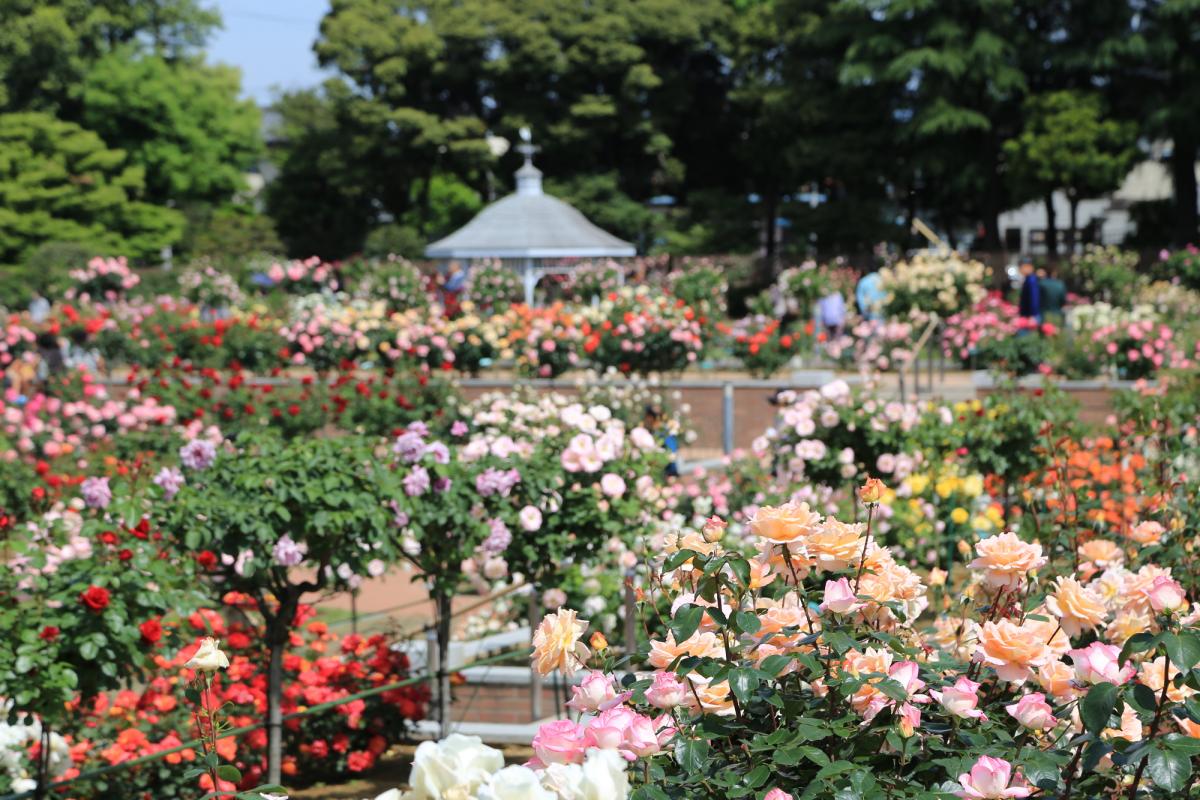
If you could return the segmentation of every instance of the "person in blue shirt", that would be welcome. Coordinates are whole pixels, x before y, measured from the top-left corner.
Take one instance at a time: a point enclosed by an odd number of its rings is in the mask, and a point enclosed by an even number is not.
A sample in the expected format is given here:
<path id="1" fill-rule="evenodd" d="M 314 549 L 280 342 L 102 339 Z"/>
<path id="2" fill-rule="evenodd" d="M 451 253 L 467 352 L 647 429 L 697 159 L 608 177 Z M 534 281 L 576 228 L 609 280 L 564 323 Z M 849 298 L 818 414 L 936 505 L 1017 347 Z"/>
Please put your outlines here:
<path id="1" fill-rule="evenodd" d="M 881 286 L 882 279 L 878 271 L 873 271 L 861 278 L 856 287 L 855 297 L 860 315 L 867 320 L 882 320 L 882 308 L 886 295 Z"/>
<path id="2" fill-rule="evenodd" d="M 1041 294 L 1038 278 L 1032 261 L 1025 259 L 1020 266 L 1020 273 L 1024 278 L 1022 283 L 1019 304 L 1019 316 L 1034 319 L 1039 323 L 1042 321 Z"/>

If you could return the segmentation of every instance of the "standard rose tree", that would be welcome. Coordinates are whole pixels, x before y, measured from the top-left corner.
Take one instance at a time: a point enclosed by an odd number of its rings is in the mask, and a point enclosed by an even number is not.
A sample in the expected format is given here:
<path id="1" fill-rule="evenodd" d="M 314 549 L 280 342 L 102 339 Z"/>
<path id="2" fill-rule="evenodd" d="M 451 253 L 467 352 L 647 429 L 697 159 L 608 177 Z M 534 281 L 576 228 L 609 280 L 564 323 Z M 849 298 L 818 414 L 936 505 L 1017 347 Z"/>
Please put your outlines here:
<path id="1" fill-rule="evenodd" d="M 95 478 L 83 488 L 84 498 L 54 505 L 32 525 L 6 541 L 8 562 L 0 572 L 0 629 L 11 632 L 7 646 L 0 648 L 0 693 L 11 719 L 33 713 L 38 719 L 43 746 L 48 744 L 55 732 L 75 723 L 72 707 L 104 693 L 150 679 L 157 657 L 177 641 L 172 626 L 162 621 L 190 613 L 203 599 L 194 586 L 188 561 L 180 565 L 164 536 L 142 515 L 145 505 L 131 493 L 127 479 Z M 50 773 L 48 759 L 39 759 L 37 784 L 44 786 Z"/>
<path id="2" fill-rule="evenodd" d="M 160 504 L 163 528 L 189 552 L 203 555 L 212 592 L 221 595 L 232 590 L 248 595 L 261 618 L 270 655 L 268 678 L 269 782 L 278 784 L 282 754 L 281 705 L 283 659 L 304 594 L 353 588 L 365 576 L 393 559 L 391 517 L 384 507 L 389 477 L 379 471 L 371 444 L 355 437 L 282 439 L 272 436 L 251 437 L 245 434 L 225 449 L 185 452 L 186 482 L 170 500 Z"/>

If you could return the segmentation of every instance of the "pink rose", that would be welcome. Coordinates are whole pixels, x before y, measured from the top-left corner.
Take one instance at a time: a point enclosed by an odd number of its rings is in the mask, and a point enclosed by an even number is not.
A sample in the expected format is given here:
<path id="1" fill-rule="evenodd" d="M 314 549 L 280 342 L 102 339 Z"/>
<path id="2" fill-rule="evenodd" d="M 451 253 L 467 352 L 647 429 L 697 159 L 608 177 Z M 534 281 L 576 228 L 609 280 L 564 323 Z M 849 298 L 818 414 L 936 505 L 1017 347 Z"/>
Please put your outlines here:
<path id="1" fill-rule="evenodd" d="M 1151 605 L 1155 611 L 1175 611 L 1186 606 L 1187 602 L 1183 587 L 1177 582 L 1168 576 L 1159 574 L 1154 580 L 1152 584 L 1144 591 Z"/>
<path id="2" fill-rule="evenodd" d="M 668 710 L 674 709 L 684 702 L 687 692 L 685 684 L 678 679 L 674 674 L 667 672 L 656 672 L 651 686 L 647 689 L 645 694 L 647 702 L 659 709 Z"/>
<path id="3" fill-rule="evenodd" d="M 1068 651 L 1074 665 L 1076 675 L 1080 682 L 1090 684 L 1106 682 L 1120 685 L 1128 681 L 1135 671 L 1129 664 L 1121 666 L 1118 662 L 1120 651 L 1117 646 L 1094 642 L 1087 647 Z"/>
<path id="4" fill-rule="evenodd" d="M 583 713 L 592 713 L 610 708 L 621 703 L 630 696 L 629 692 L 618 694 L 615 688 L 612 676 L 597 670 L 593 670 L 581 681 L 580 685 L 572 687 L 573 697 L 566 705 L 576 711 Z"/>
<path id="5" fill-rule="evenodd" d="M 601 478 L 600 485 L 602 492 L 607 496 L 613 498 L 620 498 L 625 493 L 626 485 L 623 479 L 619 476 L 613 473 L 607 473 Z"/>
<path id="6" fill-rule="evenodd" d="M 1012 765 L 1005 760 L 982 755 L 972 767 L 969 773 L 959 774 L 958 781 L 962 788 L 954 794 L 961 798 L 996 800 L 1003 798 L 1022 798 L 1030 796 L 1033 790 L 1025 785 L 1025 781 L 1019 773 L 1014 777 L 1012 773 Z"/>
<path id="7" fill-rule="evenodd" d="M 835 581 L 826 581 L 823 601 L 820 607 L 820 611 L 831 611 L 838 614 L 844 614 L 852 612 L 861 606 L 847 578 L 843 577 Z"/>
<path id="8" fill-rule="evenodd" d="M 763 800 L 794 800 L 793 795 L 785 792 L 777 788 L 773 788 L 764 796 Z"/>
<path id="9" fill-rule="evenodd" d="M 1053 728 L 1057 725 L 1058 721 L 1053 715 L 1052 708 L 1045 700 L 1045 696 L 1039 692 L 1024 695 L 1018 702 L 1004 706 L 1006 711 L 1023 726 L 1032 730 L 1041 730 Z"/>
<path id="10" fill-rule="evenodd" d="M 980 699 L 978 693 L 980 684 L 965 677 L 959 677 L 955 684 L 940 691 L 930 691 L 930 695 L 941 704 L 948 713 L 960 718 L 980 719 L 986 720 L 984 713 L 977 708 Z"/>
<path id="11" fill-rule="evenodd" d="M 536 756 L 543 764 L 562 763 L 583 763 L 588 745 L 588 738 L 584 729 L 576 723 L 569 720 L 556 720 L 540 726 L 531 743 Z"/>
<path id="12" fill-rule="evenodd" d="M 585 734 L 587 746 L 618 751 L 626 760 L 633 761 L 638 757 L 652 754 L 659 751 L 660 747 L 654 721 L 621 704 L 601 712 L 588 723 Z"/>

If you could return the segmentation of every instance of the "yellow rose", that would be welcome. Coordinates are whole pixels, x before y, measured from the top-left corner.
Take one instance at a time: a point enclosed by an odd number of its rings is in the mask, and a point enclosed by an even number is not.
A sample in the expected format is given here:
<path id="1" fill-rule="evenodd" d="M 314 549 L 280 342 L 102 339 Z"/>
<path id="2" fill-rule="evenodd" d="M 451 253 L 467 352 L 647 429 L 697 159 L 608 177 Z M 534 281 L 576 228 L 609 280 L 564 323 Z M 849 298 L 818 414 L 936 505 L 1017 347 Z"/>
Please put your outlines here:
<path id="1" fill-rule="evenodd" d="M 951 511 L 951 520 L 956 524 L 962 525 L 962 524 L 966 523 L 969 518 L 969 514 L 965 508 L 957 507 Z"/>

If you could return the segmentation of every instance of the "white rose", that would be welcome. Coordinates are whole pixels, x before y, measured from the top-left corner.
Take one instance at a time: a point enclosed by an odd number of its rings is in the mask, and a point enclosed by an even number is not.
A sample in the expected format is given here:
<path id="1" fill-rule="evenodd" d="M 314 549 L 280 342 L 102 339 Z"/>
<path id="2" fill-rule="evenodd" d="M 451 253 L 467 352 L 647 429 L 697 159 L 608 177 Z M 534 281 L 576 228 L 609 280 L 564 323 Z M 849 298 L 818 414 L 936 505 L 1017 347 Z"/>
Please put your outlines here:
<path id="1" fill-rule="evenodd" d="M 221 668 L 226 668 L 230 665 L 227 657 L 219 648 L 219 642 L 211 637 L 204 637 L 199 648 L 190 660 L 186 663 L 184 667 L 201 672 L 215 672 Z"/>
<path id="2" fill-rule="evenodd" d="M 553 764 L 543 772 L 541 784 L 561 800 L 623 800 L 628 797 L 630 787 L 625 772 L 625 762 L 615 750 L 591 749 L 584 764 Z"/>
<path id="3" fill-rule="evenodd" d="M 412 790 L 404 796 L 410 800 L 439 800 L 456 794 L 468 798 L 504 766 L 503 754 L 498 750 L 484 745 L 480 737 L 452 734 L 440 742 L 423 742 L 416 749 L 410 781 Z"/>
<path id="4" fill-rule="evenodd" d="M 476 796 L 477 800 L 558 800 L 555 794 L 542 787 L 537 773 L 525 766 L 513 765 L 496 772 L 485 785 L 480 788 Z"/>

